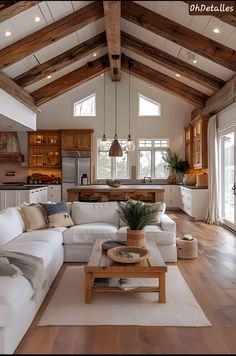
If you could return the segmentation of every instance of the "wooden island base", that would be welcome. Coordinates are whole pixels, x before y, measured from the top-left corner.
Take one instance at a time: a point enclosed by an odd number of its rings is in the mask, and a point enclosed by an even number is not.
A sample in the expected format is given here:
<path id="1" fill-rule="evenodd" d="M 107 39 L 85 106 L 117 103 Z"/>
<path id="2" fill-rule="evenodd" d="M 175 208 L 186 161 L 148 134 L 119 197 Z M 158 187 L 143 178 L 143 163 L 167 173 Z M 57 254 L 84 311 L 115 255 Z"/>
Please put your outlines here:
<path id="1" fill-rule="evenodd" d="M 75 201 L 96 201 L 100 202 L 113 201 L 125 201 L 129 199 L 141 200 L 148 202 L 164 202 L 164 190 L 161 186 L 155 185 L 150 185 L 122 185 L 116 188 L 105 185 L 98 185 L 78 186 L 71 188 L 67 189 L 68 195 L 68 201 L 72 202 Z"/>

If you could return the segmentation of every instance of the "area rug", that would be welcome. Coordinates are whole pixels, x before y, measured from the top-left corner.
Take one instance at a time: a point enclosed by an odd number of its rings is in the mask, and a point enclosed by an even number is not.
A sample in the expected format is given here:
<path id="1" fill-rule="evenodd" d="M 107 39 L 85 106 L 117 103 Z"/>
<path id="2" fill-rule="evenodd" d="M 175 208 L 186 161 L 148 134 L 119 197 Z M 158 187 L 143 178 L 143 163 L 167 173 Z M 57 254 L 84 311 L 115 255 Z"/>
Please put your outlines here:
<path id="1" fill-rule="evenodd" d="M 84 304 L 84 275 L 83 266 L 71 266 L 66 268 L 61 280 L 42 316 L 39 322 L 38 326 L 55 325 L 125 325 L 168 326 L 185 326 L 198 327 L 211 325 L 190 290 L 179 270 L 177 266 L 168 266 L 168 271 L 166 275 L 166 293 L 167 302 L 163 304 L 158 303 L 158 293 L 98 293 L 94 294 L 92 304 Z M 146 279 L 149 285 L 156 285 L 157 279 Z"/>

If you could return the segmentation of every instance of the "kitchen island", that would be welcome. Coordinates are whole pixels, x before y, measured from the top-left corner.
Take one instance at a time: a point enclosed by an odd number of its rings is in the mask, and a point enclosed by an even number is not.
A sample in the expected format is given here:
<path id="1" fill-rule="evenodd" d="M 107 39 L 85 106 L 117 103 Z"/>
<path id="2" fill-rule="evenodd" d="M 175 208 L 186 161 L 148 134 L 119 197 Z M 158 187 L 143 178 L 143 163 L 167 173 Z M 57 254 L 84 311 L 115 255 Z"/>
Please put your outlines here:
<path id="1" fill-rule="evenodd" d="M 67 189 L 68 197 L 67 201 L 98 201 L 102 202 L 107 201 L 125 201 L 129 199 L 141 200 L 148 202 L 155 202 L 164 201 L 164 188 L 158 185 L 150 184 L 125 185 L 125 184 L 118 187 L 111 187 L 105 184 L 103 185 L 98 185 L 94 184 L 96 185 L 77 186 Z"/>

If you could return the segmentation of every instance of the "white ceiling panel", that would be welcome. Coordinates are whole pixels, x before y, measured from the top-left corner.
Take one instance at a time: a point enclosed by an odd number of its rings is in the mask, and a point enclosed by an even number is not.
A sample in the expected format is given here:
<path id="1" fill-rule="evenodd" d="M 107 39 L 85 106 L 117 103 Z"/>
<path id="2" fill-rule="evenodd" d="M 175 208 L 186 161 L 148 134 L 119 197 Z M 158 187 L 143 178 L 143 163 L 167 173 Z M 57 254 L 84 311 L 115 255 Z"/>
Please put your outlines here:
<path id="1" fill-rule="evenodd" d="M 79 43 L 81 43 L 97 35 L 105 30 L 104 18 L 101 18 L 94 22 L 77 31 L 77 35 Z"/>
<path id="2" fill-rule="evenodd" d="M 211 18 L 211 16 L 203 16 L 193 15 L 190 23 L 188 27 L 192 30 L 196 32 L 203 33 Z"/>
<path id="3" fill-rule="evenodd" d="M 134 1 L 137 3 L 142 6 L 144 6 L 150 10 L 153 11 L 155 10 L 155 2 L 157 1 Z"/>
<path id="4" fill-rule="evenodd" d="M 48 60 L 60 54 L 77 45 L 78 45 L 78 39 L 75 32 L 47 46 L 36 52 L 35 53 L 36 56 L 40 63 L 43 63 Z"/>
<path id="5" fill-rule="evenodd" d="M 225 44 L 229 37 L 233 32 L 234 31 L 234 27 L 223 22 L 216 18 L 212 17 L 208 23 L 203 32 L 203 36 L 204 35 L 212 39 L 213 40 L 225 45 Z M 214 28 L 218 28 L 220 31 L 220 33 L 215 33 L 212 31 Z"/>
<path id="6" fill-rule="evenodd" d="M 193 17 L 188 14 L 188 5 L 182 1 L 172 1 L 172 4 L 169 12 L 167 16 L 171 20 L 181 24 L 182 25 L 188 27 L 191 22 L 192 18 Z"/>
<path id="7" fill-rule="evenodd" d="M 33 55 L 29 55 L 31 56 L 26 57 L 22 60 L 2 70 L 9 76 L 9 77 L 14 78 L 23 73 L 27 71 L 38 64 L 38 62 L 34 56 Z"/>
<path id="8" fill-rule="evenodd" d="M 225 44 L 227 46 L 235 50 L 236 52 L 236 28 L 231 34 Z"/>
<path id="9" fill-rule="evenodd" d="M 77 10 L 83 7 L 88 5 L 94 1 L 72 1 L 72 5 L 75 11 L 76 10 Z"/>
<path id="10" fill-rule="evenodd" d="M 52 78 L 48 79 L 46 78 L 39 81 L 25 88 L 30 93 L 40 88 L 41 87 L 46 85 L 63 76 L 67 74 L 76 69 L 85 65 L 89 62 L 95 60 L 95 56 L 94 58 L 92 54 L 91 55 L 76 62 L 64 68 L 57 72 L 53 73 Z M 97 54 L 96 59 L 102 56 L 107 52 L 107 48 L 102 48 L 98 50 L 97 49 L 96 54 Z"/>
<path id="11" fill-rule="evenodd" d="M 46 3 L 52 16 L 54 20 L 57 20 L 63 17 L 68 15 L 74 11 L 73 9 L 72 2 L 70 1 L 46 1 Z"/>
<path id="12" fill-rule="evenodd" d="M 35 6 L 15 16 L 4 22 L 0 23 L 0 48 L 3 48 L 11 44 L 32 33 L 47 25 L 47 24 L 38 6 Z M 6 31 L 10 31 L 12 34 L 11 36 L 7 37 L 4 35 Z M 34 19 L 35 15 L 40 17 L 40 22 L 35 22 Z"/>
<path id="13" fill-rule="evenodd" d="M 172 3 L 172 1 L 153 1 L 155 2 L 155 6 L 154 11 L 164 16 L 168 16 L 168 14 L 170 10 Z"/>
<path id="14" fill-rule="evenodd" d="M 168 40 L 165 40 L 165 42 L 163 48 L 164 51 L 175 57 L 178 57 L 179 51 L 180 53 L 181 46 L 178 45 Z"/>

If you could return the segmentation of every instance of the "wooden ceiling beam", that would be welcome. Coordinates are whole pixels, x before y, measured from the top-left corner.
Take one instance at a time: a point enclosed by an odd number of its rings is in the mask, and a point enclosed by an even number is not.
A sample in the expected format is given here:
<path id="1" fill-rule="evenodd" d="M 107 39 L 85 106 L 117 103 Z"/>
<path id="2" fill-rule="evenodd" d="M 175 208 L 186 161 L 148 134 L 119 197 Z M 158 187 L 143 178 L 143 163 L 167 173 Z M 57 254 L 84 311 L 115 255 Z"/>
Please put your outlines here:
<path id="1" fill-rule="evenodd" d="M 36 107 L 34 98 L 25 90 L 19 86 L 11 79 L 4 73 L 0 71 L 0 88 L 2 89 L 16 99 L 33 111 L 36 112 L 38 111 L 38 108 Z"/>
<path id="2" fill-rule="evenodd" d="M 122 47 L 126 48 L 164 67 L 174 71 L 191 80 L 193 80 L 206 87 L 214 91 L 220 89 L 225 83 L 224 81 L 198 68 L 163 51 L 139 39 L 124 32 L 121 32 L 121 43 Z"/>
<path id="3" fill-rule="evenodd" d="M 80 29 L 102 17 L 103 17 L 103 9 L 101 1 L 95 1 L 88 5 L 57 21 L 39 30 L 0 50 L 0 68 L 6 67 L 16 62 L 50 44 Z"/>
<path id="4" fill-rule="evenodd" d="M 87 56 L 99 48 L 106 47 L 106 36 L 105 32 L 100 34 L 59 55 L 45 62 L 34 67 L 28 71 L 24 73 L 13 79 L 17 84 L 23 87 L 30 85 L 46 77 L 79 60 Z"/>
<path id="5" fill-rule="evenodd" d="M 134 23 L 177 44 L 190 50 L 233 71 L 236 71 L 236 51 L 198 33 L 171 20 L 132 1 L 122 1 L 121 10 L 121 16 L 125 19 Z"/>
<path id="6" fill-rule="evenodd" d="M 35 100 L 37 106 L 41 105 L 59 96 L 76 87 L 97 76 L 102 73 L 109 68 L 108 60 L 107 55 L 105 55 L 92 62 L 89 62 L 85 65 L 77 69 L 42 87 L 38 89 L 31 93 Z"/>
<path id="7" fill-rule="evenodd" d="M 42 0 L 40 1 L 14 1 L 16 2 L 9 1 L 5 1 L 5 4 L 0 7 L 0 23 L 1 23 L 22 12 L 36 5 L 41 2 L 42 2 Z"/>
<path id="8" fill-rule="evenodd" d="M 192 119 L 196 118 L 199 115 L 204 115 L 211 116 L 222 110 L 236 101 L 236 75 L 235 75 L 220 89 L 209 97 L 206 102 L 204 108 L 200 109 L 195 109 L 192 113 Z"/>
<path id="9" fill-rule="evenodd" d="M 105 26 L 107 41 L 108 50 L 112 81 L 120 81 L 121 71 L 121 49 L 120 28 L 121 6 L 121 1 L 103 1 Z"/>
<path id="10" fill-rule="evenodd" d="M 129 72 L 130 67 L 130 73 L 136 77 L 141 79 L 153 85 L 171 93 L 172 94 L 180 96 L 181 98 L 198 107 L 203 107 L 208 97 L 207 95 L 195 89 L 190 87 L 183 83 L 166 75 L 143 64 L 133 59 L 132 59 L 125 55 L 122 55 L 122 60 L 121 64 L 124 71 Z"/>

